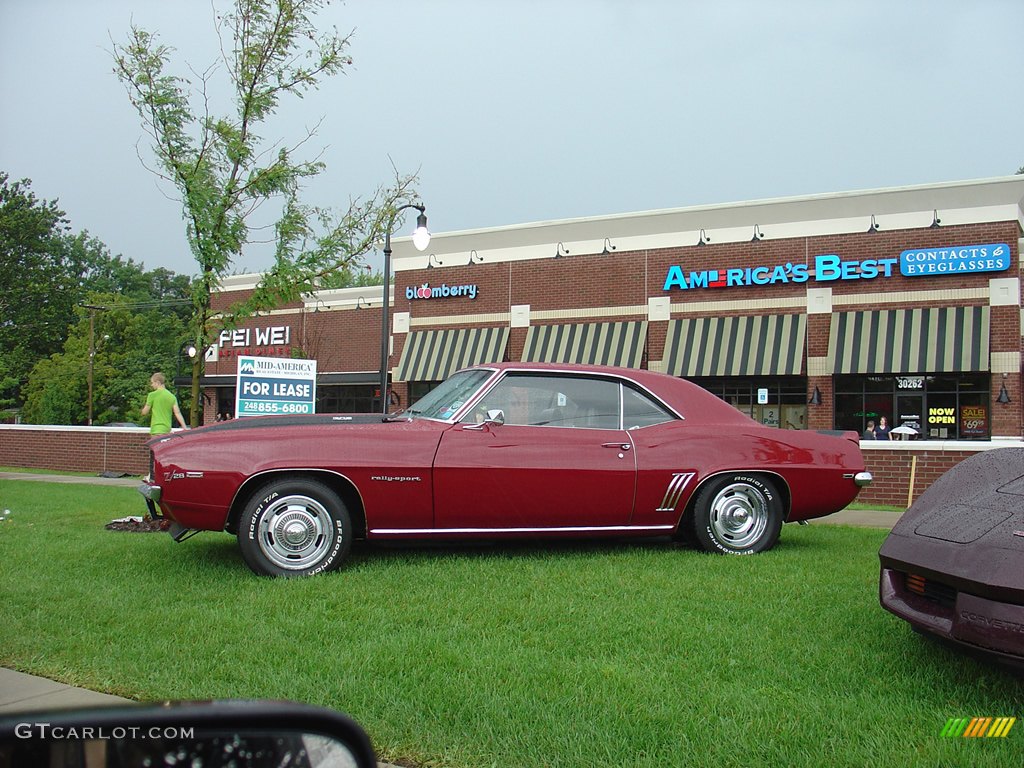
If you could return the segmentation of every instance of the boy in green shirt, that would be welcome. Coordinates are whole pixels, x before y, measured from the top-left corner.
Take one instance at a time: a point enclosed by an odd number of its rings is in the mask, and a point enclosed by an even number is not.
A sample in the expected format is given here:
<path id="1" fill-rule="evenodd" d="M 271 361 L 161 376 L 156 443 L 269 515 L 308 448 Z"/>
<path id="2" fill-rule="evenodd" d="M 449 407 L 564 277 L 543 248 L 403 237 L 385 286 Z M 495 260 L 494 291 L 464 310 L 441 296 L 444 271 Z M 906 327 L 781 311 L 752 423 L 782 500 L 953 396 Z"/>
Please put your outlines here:
<path id="1" fill-rule="evenodd" d="M 140 413 L 144 417 L 152 413 L 150 431 L 152 435 L 166 434 L 172 431 L 172 413 L 184 430 L 188 428 L 180 410 L 175 395 L 165 388 L 165 376 L 160 372 L 155 372 L 149 381 L 153 391 L 148 394 L 146 404 Z"/>

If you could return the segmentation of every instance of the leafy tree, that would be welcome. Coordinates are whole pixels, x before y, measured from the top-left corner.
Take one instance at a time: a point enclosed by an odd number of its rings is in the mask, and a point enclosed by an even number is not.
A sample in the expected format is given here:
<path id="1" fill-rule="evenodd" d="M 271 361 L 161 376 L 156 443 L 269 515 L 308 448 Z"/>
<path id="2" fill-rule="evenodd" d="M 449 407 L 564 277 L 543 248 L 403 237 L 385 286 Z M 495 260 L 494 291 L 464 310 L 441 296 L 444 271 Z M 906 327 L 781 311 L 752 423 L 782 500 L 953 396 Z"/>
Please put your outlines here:
<path id="1" fill-rule="evenodd" d="M 114 46 L 115 70 L 152 141 L 157 163 L 156 173 L 175 187 L 182 205 L 188 243 L 200 270 L 192 285 L 192 315 L 188 332 L 200 350 L 224 327 L 232 327 L 246 317 L 312 291 L 340 270 L 351 270 L 381 238 L 400 207 L 412 199 L 415 176 L 398 176 L 390 186 L 382 186 L 365 199 L 355 199 L 340 217 L 302 202 L 302 183 L 326 170 L 322 161 L 297 159 L 297 150 L 313 136 L 312 130 L 291 144 L 265 141 L 258 131 L 279 108 L 284 97 L 300 97 L 352 63 L 347 52 L 350 37 L 318 32 L 312 18 L 328 0 L 236 0 L 232 11 L 215 17 L 222 42 L 219 62 L 233 92 L 229 113 L 219 116 L 211 113 L 208 83 L 216 69 L 196 70 L 195 81 L 168 72 L 173 49 L 160 43 L 156 35 L 133 26 L 124 46 Z M 261 207 L 275 215 L 275 261 L 250 297 L 214 314 L 210 296 L 246 247 L 251 247 L 252 214 Z M 198 402 L 203 358 L 200 354 L 192 367 L 192 398 Z M 192 424 L 198 424 L 198 409 L 193 409 Z"/>
<path id="2" fill-rule="evenodd" d="M 160 301 L 135 301 L 121 293 L 90 293 L 87 298 L 89 305 L 105 307 L 94 314 L 92 375 L 93 381 L 93 423 L 137 422 L 148 391 L 148 379 L 154 370 L 163 370 L 172 377 L 176 370 L 180 342 L 187 337 L 186 321 Z M 87 422 L 90 337 L 90 310 L 79 306 L 77 322 L 72 326 L 63 350 L 38 362 L 29 376 L 23 417 L 27 423 L 64 424 L 82 424 Z"/>
<path id="3" fill-rule="evenodd" d="M 31 190 L 30 180 L 10 181 L 7 174 L 0 172 L 0 282 L 5 288 L 0 294 L 0 407 L 23 403 L 32 366 L 57 354 L 75 358 L 74 339 L 70 349 L 65 347 L 70 327 L 80 324 L 84 311 L 77 307 L 93 292 L 113 295 L 119 303 L 132 300 L 139 311 L 162 306 L 164 312 L 189 317 L 182 300 L 189 295 L 189 278 L 161 269 L 146 273 L 141 265 L 111 254 L 103 243 L 86 232 L 71 235 L 69 221 L 56 201 L 39 200 Z M 76 423 L 85 419 L 74 419 L 71 399 L 64 405 L 52 403 L 53 419 L 44 423 Z M 65 384 L 55 383 L 53 391 L 69 397 L 73 394 Z M 77 407 L 85 408 L 87 401 L 83 388 Z M 74 381 L 74 375 L 62 376 L 63 381 Z M 37 379 L 46 366 L 35 373 Z M 39 398 L 38 384 L 34 390 Z"/>
<path id="4" fill-rule="evenodd" d="M 122 257 L 111 255 L 105 245 L 86 232 L 69 239 L 67 246 L 67 258 L 72 271 L 78 276 L 82 292 L 107 293 L 129 295 L 140 301 L 181 300 L 189 295 L 190 278 L 185 275 L 178 275 L 164 268 L 146 271 L 144 265 Z M 181 317 L 188 317 L 186 312 Z"/>
<path id="5" fill-rule="evenodd" d="M 326 276 L 317 283 L 318 289 L 337 289 L 353 287 L 381 286 L 383 282 L 383 272 L 374 272 L 367 269 L 343 269 Z"/>
<path id="6" fill-rule="evenodd" d="M 0 297 L 0 408 L 20 402 L 21 388 L 30 368 L 38 359 L 60 349 L 69 323 L 74 317 L 75 279 L 66 262 L 68 221 L 56 201 L 39 200 L 31 190 L 29 179 L 11 182 L 6 173 L 0 172 L 0 283 L 3 287 Z"/>

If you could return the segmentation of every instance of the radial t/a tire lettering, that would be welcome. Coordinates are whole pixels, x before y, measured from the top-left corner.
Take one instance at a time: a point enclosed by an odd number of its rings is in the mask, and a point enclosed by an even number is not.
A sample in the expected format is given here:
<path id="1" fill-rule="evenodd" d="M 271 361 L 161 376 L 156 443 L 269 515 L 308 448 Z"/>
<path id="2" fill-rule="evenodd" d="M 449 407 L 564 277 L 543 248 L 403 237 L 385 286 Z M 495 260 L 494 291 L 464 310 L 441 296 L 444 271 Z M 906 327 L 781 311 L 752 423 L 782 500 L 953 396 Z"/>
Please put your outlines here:
<path id="1" fill-rule="evenodd" d="M 734 472 L 715 478 L 702 487 L 698 494 L 693 512 L 693 530 L 698 544 L 707 551 L 728 554 L 753 554 L 771 549 L 778 541 L 784 514 L 782 500 L 772 481 L 762 475 Z"/>
<path id="2" fill-rule="evenodd" d="M 256 574 L 274 576 L 308 576 L 333 570 L 339 567 L 349 552 L 351 545 L 352 528 L 347 508 L 335 492 L 319 481 L 307 479 L 281 479 L 261 488 L 246 505 L 240 518 L 237 536 L 243 560 Z"/>

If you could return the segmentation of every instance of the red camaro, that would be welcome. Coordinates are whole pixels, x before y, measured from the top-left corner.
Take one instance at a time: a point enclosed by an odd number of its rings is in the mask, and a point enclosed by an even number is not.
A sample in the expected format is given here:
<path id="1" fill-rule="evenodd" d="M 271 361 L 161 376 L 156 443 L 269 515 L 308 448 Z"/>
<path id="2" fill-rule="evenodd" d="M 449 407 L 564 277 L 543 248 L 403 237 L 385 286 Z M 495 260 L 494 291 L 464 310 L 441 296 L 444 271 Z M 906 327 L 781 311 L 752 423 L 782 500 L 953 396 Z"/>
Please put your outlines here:
<path id="1" fill-rule="evenodd" d="M 689 540 L 709 551 L 743 555 L 761 552 L 776 544 L 782 523 L 824 516 L 844 508 L 872 478 L 865 470 L 857 434 L 786 430 L 762 426 L 710 393 L 684 380 L 650 371 L 590 366 L 505 363 L 475 367 L 456 373 L 407 410 L 390 415 L 273 416 L 241 419 L 153 439 L 150 477 L 140 488 L 154 516 L 170 517 L 176 541 L 200 530 L 224 530 L 237 535 L 244 560 L 257 574 L 309 575 L 338 568 L 355 539 L 426 539 L 671 536 Z"/>

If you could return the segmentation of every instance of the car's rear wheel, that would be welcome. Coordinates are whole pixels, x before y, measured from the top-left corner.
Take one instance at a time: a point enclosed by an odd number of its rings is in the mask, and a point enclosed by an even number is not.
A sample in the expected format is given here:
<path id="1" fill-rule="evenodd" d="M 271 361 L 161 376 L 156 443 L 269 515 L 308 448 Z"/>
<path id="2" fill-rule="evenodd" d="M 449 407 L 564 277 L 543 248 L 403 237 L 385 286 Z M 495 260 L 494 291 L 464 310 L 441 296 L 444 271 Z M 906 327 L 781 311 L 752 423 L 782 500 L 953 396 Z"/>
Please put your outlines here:
<path id="1" fill-rule="evenodd" d="M 247 504 L 239 520 L 238 539 L 241 552 L 247 565 L 257 574 L 275 576 L 306 576 L 333 570 L 340 566 L 350 549 L 352 527 L 347 509 L 336 493 L 320 481 L 304 479 L 284 479 L 272 483 L 260 489 Z"/>
<path id="2" fill-rule="evenodd" d="M 744 473 L 730 473 L 710 481 L 699 491 L 693 513 L 693 531 L 699 545 L 707 551 L 729 554 L 754 554 L 772 548 L 778 540 L 783 518 L 783 507 L 781 498 L 772 482 L 765 477 Z"/>

